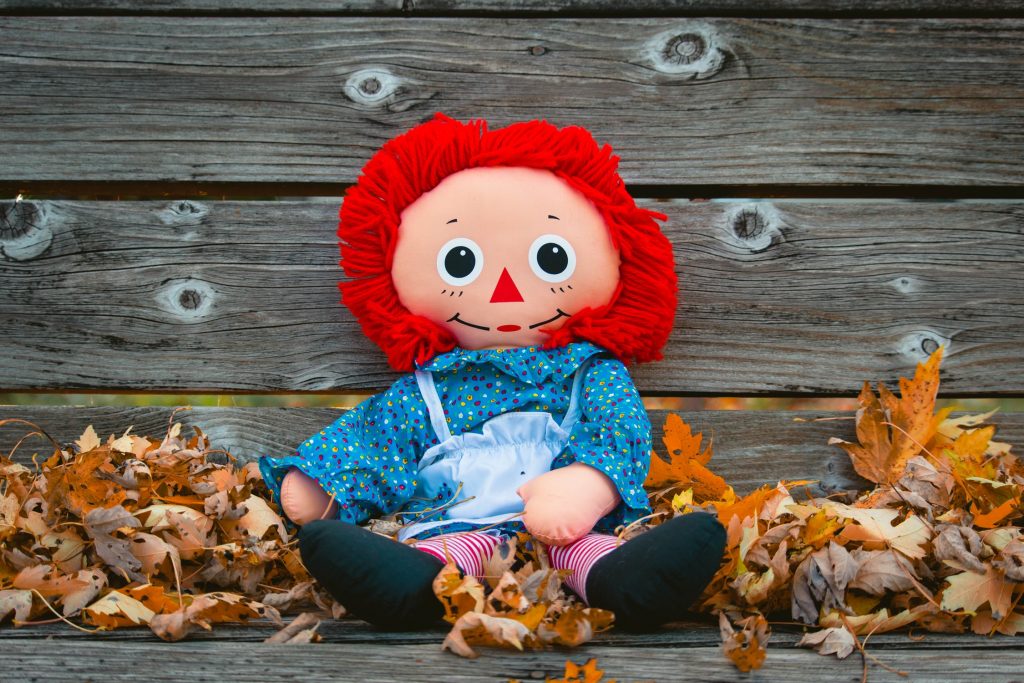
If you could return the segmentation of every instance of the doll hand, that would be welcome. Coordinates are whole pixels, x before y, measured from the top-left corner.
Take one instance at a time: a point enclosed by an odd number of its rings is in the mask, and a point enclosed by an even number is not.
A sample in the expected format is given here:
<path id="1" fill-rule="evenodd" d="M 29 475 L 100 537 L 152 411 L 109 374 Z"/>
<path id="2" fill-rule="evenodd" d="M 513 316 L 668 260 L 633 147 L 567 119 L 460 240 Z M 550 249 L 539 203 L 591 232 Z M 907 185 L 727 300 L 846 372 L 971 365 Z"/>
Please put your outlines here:
<path id="1" fill-rule="evenodd" d="M 281 505 L 287 517 L 297 524 L 303 525 L 311 521 L 323 518 L 332 519 L 337 516 L 338 506 L 315 480 L 298 469 L 293 467 L 288 471 L 283 479 L 281 487 Z"/>
<path id="2" fill-rule="evenodd" d="M 517 490 L 518 495 L 524 500 L 525 506 L 523 521 L 528 530 L 535 538 L 548 545 L 563 546 L 575 541 L 590 532 L 598 520 L 615 508 L 621 499 L 611 479 L 593 467 L 580 463 L 574 463 L 568 466 L 548 472 L 526 483 Z"/>

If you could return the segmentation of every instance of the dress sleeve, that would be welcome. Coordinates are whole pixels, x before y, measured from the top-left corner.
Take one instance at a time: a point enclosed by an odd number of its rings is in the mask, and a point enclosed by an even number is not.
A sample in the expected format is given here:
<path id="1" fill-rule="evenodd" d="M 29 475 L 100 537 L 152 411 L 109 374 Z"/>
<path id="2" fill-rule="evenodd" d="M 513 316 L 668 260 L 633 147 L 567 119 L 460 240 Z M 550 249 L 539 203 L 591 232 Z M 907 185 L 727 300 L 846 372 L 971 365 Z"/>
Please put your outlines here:
<path id="1" fill-rule="evenodd" d="M 395 511 L 413 496 L 418 468 L 418 455 L 426 449 L 424 443 L 433 437 L 422 398 L 416 388 L 414 375 L 406 375 L 385 392 L 370 397 L 300 444 L 295 455 L 279 458 L 259 457 L 259 470 L 279 505 L 281 482 L 290 468 L 296 467 L 316 480 L 327 493 L 334 495 L 339 507 L 338 519 L 353 523 L 360 523 L 370 518 Z"/>
<path id="2" fill-rule="evenodd" d="M 621 504 L 599 523 L 596 529 L 610 531 L 620 524 L 628 524 L 651 512 L 643 485 L 649 469 L 652 443 L 651 426 L 645 407 L 624 365 L 616 359 L 596 358 L 587 369 L 581 397 L 582 417 L 573 428 L 567 446 L 554 465 L 556 467 L 581 462 L 596 468 L 611 478 L 621 496 Z"/>

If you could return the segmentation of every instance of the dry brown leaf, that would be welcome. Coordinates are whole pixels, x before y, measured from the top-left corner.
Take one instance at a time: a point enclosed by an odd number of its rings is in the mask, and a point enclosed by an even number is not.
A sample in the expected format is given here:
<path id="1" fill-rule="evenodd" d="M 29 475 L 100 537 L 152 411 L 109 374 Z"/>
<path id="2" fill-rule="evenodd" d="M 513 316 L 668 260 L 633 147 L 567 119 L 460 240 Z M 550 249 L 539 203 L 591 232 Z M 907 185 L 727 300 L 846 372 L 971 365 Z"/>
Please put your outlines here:
<path id="1" fill-rule="evenodd" d="M 941 609 L 957 611 L 962 610 L 971 613 L 977 613 L 979 608 L 987 603 L 993 618 L 998 620 L 1008 614 L 1011 608 L 1014 583 L 1007 580 L 1003 572 L 987 564 L 985 574 L 980 574 L 969 571 L 946 577 L 948 587 L 942 591 Z"/>
<path id="2" fill-rule="evenodd" d="M 914 514 L 908 514 L 903 522 L 893 525 L 900 512 L 892 509 L 878 509 L 856 508 L 837 503 L 826 503 L 824 506 L 839 517 L 855 520 L 856 524 L 849 524 L 845 526 L 839 536 L 846 541 L 861 541 L 866 549 L 880 549 L 889 547 L 899 551 L 909 558 L 918 559 L 924 557 L 926 552 L 924 546 L 932 537 L 932 531 L 920 517 Z"/>
<path id="3" fill-rule="evenodd" d="M 805 634 L 796 645 L 802 647 L 813 647 L 821 655 L 835 654 L 838 659 L 843 659 L 853 652 L 856 647 L 854 635 L 844 626 L 827 628 L 816 632 Z"/>
<path id="4" fill-rule="evenodd" d="M 433 590 L 445 609 L 445 620 L 454 624 L 466 613 L 482 612 L 484 605 L 484 587 L 472 576 L 463 576 L 457 566 L 450 561 L 441 570 L 433 582 Z"/>
<path id="5" fill-rule="evenodd" d="M 913 570 L 910 561 L 899 559 L 892 550 L 880 551 L 867 551 L 857 548 L 850 554 L 858 567 L 856 576 L 849 582 L 848 587 L 858 589 L 874 596 L 881 596 L 891 593 L 899 593 L 914 589 L 916 577 L 912 575 Z"/>
<path id="6" fill-rule="evenodd" d="M 767 622 L 763 615 L 757 614 L 735 621 L 740 630 L 736 630 L 723 611 L 719 616 L 719 622 L 723 652 L 739 670 L 746 673 L 763 665 L 766 655 L 765 645 L 768 639 L 768 631 Z"/>
<path id="7" fill-rule="evenodd" d="M 969 570 L 978 573 L 985 573 L 985 566 L 978 557 L 982 550 L 982 540 L 978 533 L 971 528 L 958 525 L 945 525 L 935 528 L 938 532 L 933 541 L 934 555 L 936 559 L 943 562 L 947 565 L 962 570 Z"/>
<path id="8" fill-rule="evenodd" d="M 136 626 L 149 624 L 155 615 L 154 611 L 147 607 L 140 601 L 116 590 L 112 590 L 95 602 L 87 606 L 82 612 L 83 621 L 88 624 L 108 629 L 112 629 L 122 626 Z"/>
<path id="9" fill-rule="evenodd" d="M 597 668 L 597 660 L 594 657 L 586 662 L 583 666 L 578 666 L 571 661 L 567 660 L 563 678 L 545 678 L 546 683 L 599 683 L 603 680 L 604 672 Z M 617 683 L 613 680 L 609 680 L 604 683 Z"/>
<path id="10" fill-rule="evenodd" d="M 442 649 L 447 649 L 460 656 L 475 659 L 478 655 L 470 645 L 508 647 L 513 647 L 522 651 L 526 639 L 530 636 L 530 629 L 521 622 L 508 618 L 496 617 L 478 612 L 468 612 L 459 617 L 443 642 Z"/>
<path id="11" fill-rule="evenodd" d="M 692 488 L 696 500 L 718 500 L 729 487 L 722 478 L 713 473 L 704 466 L 710 460 L 712 451 L 710 443 L 704 451 L 699 450 L 703 434 L 693 435 L 689 426 L 676 415 L 670 414 L 666 420 L 663 440 L 668 451 L 668 463 L 652 453 L 649 472 L 644 485 L 648 489 L 683 488 Z"/>
<path id="12" fill-rule="evenodd" d="M 287 643 L 292 644 L 299 643 L 316 642 L 320 640 L 320 636 L 316 632 L 321 620 L 314 614 L 306 612 L 299 615 L 288 624 L 262 642 L 267 643 Z"/>
<path id="13" fill-rule="evenodd" d="M 237 594 L 217 592 L 192 597 L 190 603 L 171 613 L 153 616 L 149 624 L 154 633 L 161 638 L 168 641 L 182 640 L 196 625 L 211 631 L 211 623 L 234 622 L 246 622 L 251 618 L 268 617 L 279 625 L 283 624 L 276 609 Z"/>
<path id="14" fill-rule="evenodd" d="M 29 590 L 18 590 L 0 590 L 0 623 L 6 620 L 7 616 L 13 613 L 13 617 L 16 622 L 23 622 L 29 620 L 32 609 L 33 599 L 33 593 Z"/>

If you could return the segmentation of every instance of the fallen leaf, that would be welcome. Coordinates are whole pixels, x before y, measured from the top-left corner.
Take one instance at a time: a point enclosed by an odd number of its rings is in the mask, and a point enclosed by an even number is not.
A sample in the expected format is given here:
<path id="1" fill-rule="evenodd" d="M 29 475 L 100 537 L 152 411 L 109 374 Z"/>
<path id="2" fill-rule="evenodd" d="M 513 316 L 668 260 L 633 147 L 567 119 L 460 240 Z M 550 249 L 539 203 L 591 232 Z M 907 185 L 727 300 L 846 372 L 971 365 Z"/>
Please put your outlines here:
<path id="1" fill-rule="evenodd" d="M 856 646 L 853 634 L 844 627 L 832 627 L 815 632 L 805 634 L 796 645 L 802 647 L 813 647 L 821 655 L 835 654 L 838 659 L 843 659 L 853 652 Z"/>
<path id="2" fill-rule="evenodd" d="M 963 610 L 974 615 L 983 604 L 988 604 L 993 618 L 998 620 L 1010 612 L 1014 584 L 1006 579 L 1004 573 L 987 564 L 985 574 L 980 574 L 969 571 L 946 577 L 947 587 L 942 591 L 941 608 L 947 610 Z"/>
<path id="3" fill-rule="evenodd" d="M 767 621 L 763 615 L 757 614 L 735 621 L 740 630 L 736 630 L 723 611 L 719 616 L 720 633 L 722 638 L 722 648 L 724 653 L 740 671 L 745 673 L 762 666 L 766 657 L 765 645 L 768 639 Z"/>
<path id="4" fill-rule="evenodd" d="M 442 647 L 462 657 L 473 658 L 479 656 L 469 645 L 511 647 L 519 650 L 523 650 L 523 641 L 530 635 L 530 631 L 524 624 L 512 619 L 492 616 L 478 612 L 468 612 L 459 617 L 443 642 Z"/>

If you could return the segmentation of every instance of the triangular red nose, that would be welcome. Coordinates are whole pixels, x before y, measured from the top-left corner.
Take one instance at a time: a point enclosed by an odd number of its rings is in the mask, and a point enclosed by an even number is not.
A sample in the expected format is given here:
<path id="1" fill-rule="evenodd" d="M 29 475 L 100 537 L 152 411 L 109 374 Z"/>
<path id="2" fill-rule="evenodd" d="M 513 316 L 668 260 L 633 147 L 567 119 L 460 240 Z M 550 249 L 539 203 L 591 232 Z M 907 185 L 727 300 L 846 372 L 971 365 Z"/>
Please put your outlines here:
<path id="1" fill-rule="evenodd" d="M 491 303 L 515 302 L 523 302 L 524 300 L 506 268 L 503 270 L 490 300 Z"/>

